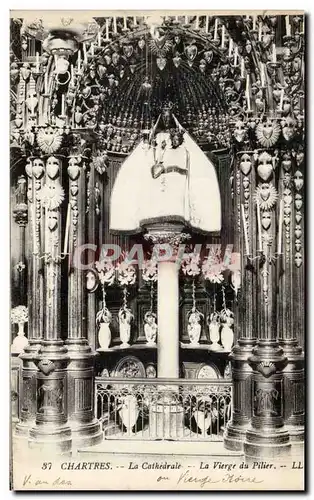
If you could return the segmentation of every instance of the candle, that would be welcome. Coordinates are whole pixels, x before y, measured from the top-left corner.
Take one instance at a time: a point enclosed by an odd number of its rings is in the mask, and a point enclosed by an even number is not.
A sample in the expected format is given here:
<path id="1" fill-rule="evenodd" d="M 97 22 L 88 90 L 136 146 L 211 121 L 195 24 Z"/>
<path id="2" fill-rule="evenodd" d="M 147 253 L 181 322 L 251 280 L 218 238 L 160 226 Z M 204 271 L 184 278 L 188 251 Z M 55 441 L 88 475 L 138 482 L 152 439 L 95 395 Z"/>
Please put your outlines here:
<path id="1" fill-rule="evenodd" d="M 245 246 L 245 255 L 249 255 L 249 246 L 248 237 L 246 220 L 245 215 L 244 206 L 245 205 L 241 204 L 241 209 L 243 225 L 244 234 Z"/>
<path id="2" fill-rule="evenodd" d="M 238 65 L 237 64 L 238 50 L 238 46 L 236 46 L 234 52 L 234 66 Z"/>
<path id="3" fill-rule="evenodd" d="M 36 52 L 36 72 L 39 73 L 39 54 L 40 53 Z"/>
<path id="4" fill-rule="evenodd" d="M 116 18 L 114 15 L 113 20 L 113 25 L 114 33 L 117 33 L 117 27 Z"/>
<path id="5" fill-rule="evenodd" d="M 246 92 L 247 104 L 247 108 L 249 112 L 251 110 L 250 103 L 250 76 L 251 75 L 247 74 L 246 87 Z"/>
<path id="6" fill-rule="evenodd" d="M 291 36 L 291 26 L 289 20 L 290 19 L 289 16 L 285 16 L 286 28 L 286 34 L 287 36 Z"/>
<path id="7" fill-rule="evenodd" d="M 224 48 L 225 38 L 225 27 L 223 24 L 222 29 L 222 35 L 221 44 L 221 48 Z"/>
<path id="8" fill-rule="evenodd" d="M 283 109 L 283 105 L 284 93 L 284 89 L 281 89 L 280 102 L 279 106 L 279 110 L 282 111 Z"/>
<path id="9" fill-rule="evenodd" d="M 261 86 L 264 87 L 265 87 L 265 79 L 264 66 L 262 62 L 260 64 L 261 81 Z"/>
<path id="10" fill-rule="evenodd" d="M 257 214 L 258 232 L 258 238 L 259 250 L 261 253 L 262 249 L 262 235 L 261 218 L 260 210 L 260 206 L 257 202 Z"/>
<path id="11" fill-rule="evenodd" d="M 83 46 L 84 62 L 86 65 L 87 61 L 87 56 L 86 45 L 84 41 Z"/>
<path id="12" fill-rule="evenodd" d="M 209 25 L 209 16 L 206 16 L 206 17 L 205 32 L 208 33 Z"/>
<path id="13" fill-rule="evenodd" d="M 215 21 L 214 36 L 214 40 L 218 39 L 217 38 L 218 30 L 218 18 L 216 18 Z"/>
<path id="14" fill-rule="evenodd" d="M 93 58 L 94 54 L 94 44 L 92 41 L 91 46 L 91 55 Z"/>
<path id="15" fill-rule="evenodd" d="M 98 35 L 98 45 L 100 48 L 101 44 L 101 34 L 99 30 Z"/>
<path id="16" fill-rule="evenodd" d="M 66 224 L 65 233 L 64 246 L 63 255 L 66 255 L 68 251 L 69 232 L 70 226 L 70 220 L 71 206 L 69 202 L 68 204 L 67 211 Z"/>
<path id="17" fill-rule="evenodd" d="M 33 237 L 33 253 L 36 254 L 38 253 L 37 243 L 36 234 L 36 201 L 33 197 L 32 206 L 33 204 L 33 209 L 31 212 L 32 221 Z M 34 188 L 34 178 L 32 179 L 33 185 L 32 189 L 34 194 L 35 191 Z"/>
<path id="18" fill-rule="evenodd" d="M 46 204 L 44 209 L 45 219 L 45 232 L 44 236 L 45 248 L 45 254 L 48 254 L 50 249 L 50 241 L 49 224 L 48 217 L 49 219 L 48 212 L 48 207 Z"/>
<path id="19" fill-rule="evenodd" d="M 241 78 L 245 77 L 244 76 L 244 71 L 245 67 L 244 63 L 244 59 L 242 56 L 241 61 Z"/>
<path id="20" fill-rule="evenodd" d="M 188 16 L 184 16 L 185 21 L 184 21 L 187 26 L 188 23 Z"/>
<path id="21" fill-rule="evenodd" d="M 283 200 L 281 200 L 280 203 L 279 221 L 279 225 L 278 230 L 279 231 L 278 238 L 278 244 L 277 253 L 278 255 L 282 254 L 282 232 L 283 214 Z"/>
<path id="22" fill-rule="evenodd" d="M 260 21 L 259 26 L 258 35 L 258 39 L 261 43 L 262 39 L 262 24 Z"/>
<path id="23" fill-rule="evenodd" d="M 275 44 L 273 44 L 272 49 L 272 55 L 273 63 L 276 63 L 276 48 Z"/>
<path id="24" fill-rule="evenodd" d="M 48 93 L 48 71 L 46 67 L 45 76 L 45 89 L 44 91 L 47 96 Z"/>
<path id="25" fill-rule="evenodd" d="M 195 30 L 198 30 L 199 28 L 199 17 L 197 14 L 195 24 Z"/>
<path id="26" fill-rule="evenodd" d="M 133 22 L 134 26 L 137 26 L 136 16 L 133 16 Z M 176 16 L 176 22 L 178 20 L 178 16 Z"/>
<path id="27" fill-rule="evenodd" d="M 253 29 L 255 32 L 256 28 L 256 16 L 253 16 Z"/>
<path id="28" fill-rule="evenodd" d="M 77 61 L 78 67 L 78 72 L 80 71 L 81 61 L 81 52 L 79 49 L 78 53 L 78 57 Z"/>
<path id="29" fill-rule="evenodd" d="M 64 116 L 65 116 L 65 96 L 66 95 L 62 94 L 61 103 L 61 115 Z"/>
<path id="30" fill-rule="evenodd" d="M 110 40 L 109 39 L 109 19 L 106 19 L 106 41 Z"/>
<path id="31" fill-rule="evenodd" d="M 74 81 L 74 71 L 73 64 L 71 64 L 71 82 L 73 85 Z"/>
<path id="32" fill-rule="evenodd" d="M 127 28 L 127 19 L 125 15 L 123 18 L 124 26 L 125 31 Z"/>
<path id="33" fill-rule="evenodd" d="M 231 37 L 230 36 L 229 43 L 229 57 L 231 57 L 233 48 L 233 41 Z"/>

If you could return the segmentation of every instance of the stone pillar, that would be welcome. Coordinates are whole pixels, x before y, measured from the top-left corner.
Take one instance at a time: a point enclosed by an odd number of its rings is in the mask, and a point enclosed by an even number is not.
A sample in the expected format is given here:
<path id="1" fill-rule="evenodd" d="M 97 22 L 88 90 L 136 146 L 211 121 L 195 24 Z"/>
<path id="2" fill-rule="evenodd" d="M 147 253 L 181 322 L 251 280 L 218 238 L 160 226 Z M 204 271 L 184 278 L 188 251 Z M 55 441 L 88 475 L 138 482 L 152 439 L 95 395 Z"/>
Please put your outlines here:
<path id="1" fill-rule="evenodd" d="M 158 321 L 157 354 L 158 378 L 169 378 L 169 384 L 159 386 L 159 394 L 158 403 L 150 409 L 150 429 L 151 435 L 158 439 L 177 439 L 183 432 L 184 411 L 177 396 L 178 385 L 171 385 L 171 379 L 179 379 L 179 266 L 177 260 L 178 245 L 189 236 L 182 232 L 183 226 L 179 224 L 157 224 L 147 227 L 148 234 L 144 236 L 156 245 L 152 251 L 158 259 L 158 309 L 157 313 Z M 161 259 L 160 254 L 164 252 L 165 254 Z"/>
<path id="2" fill-rule="evenodd" d="M 162 261 L 158 263 L 158 332 L 157 347 L 158 377 L 163 378 L 179 378 L 179 289 L 178 266 L 176 262 L 172 261 Z"/>
<path id="3" fill-rule="evenodd" d="M 278 332 L 279 344 L 283 349 L 288 361 L 283 371 L 284 375 L 284 409 L 285 425 L 289 431 L 291 443 L 293 447 L 292 452 L 302 451 L 304 439 L 304 420 L 305 414 L 304 401 L 305 397 L 304 384 L 304 354 L 296 335 L 304 330 L 302 322 L 304 314 L 303 246 L 302 242 L 303 236 L 303 197 L 302 193 L 303 183 L 303 171 L 304 152 L 298 152 L 293 159 L 290 149 L 285 149 L 282 153 L 279 186 L 279 196 L 283 204 L 283 257 L 278 268 L 279 301 L 278 306 Z"/>
<path id="4" fill-rule="evenodd" d="M 257 345 L 253 349 L 249 361 L 253 369 L 252 390 L 252 413 L 251 426 L 246 432 L 246 438 L 244 444 L 244 451 L 247 460 L 271 459 L 282 457 L 287 458 L 291 450 L 291 446 L 288 432 L 284 425 L 284 383 L 283 370 L 287 362 L 283 349 L 279 346 L 277 328 L 277 306 L 276 302 L 277 294 L 276 264 L 283 257 L 278 254 L 278 224 L 276 196 L 271 197 L 271 193 L 276 193 L 274 185 L 270 182 L 265 184 L 261 183 L 257 186 L 255 200 L 261 211 L 261 223 L 258 229 L 258 235 L 261 242 L 262 252 L 255 265 L 256 273 L 258 277 L 258 306 L 259 320 L 257 325 L 258 337 Z M 263 152 L 260 157 L 261 161 L 270 163 L 273 157 Z"/>
<path id="5" fill-rule="evenodd" d="M 86 182 L 85 175 L 86 167 L 80 157 L 71 155 L 67 171 L 69 176 L 69 197 L 67 215 L 67 226 L 66 233 L 69 237 L 67 250 L 69 254 L 68 299 L 68 336 L 66 343 L 70 359 L 68 367 L 68 386 L 67 391 L 69 424 L 72 431 L 72 447 L 87 446 L 95 444 L 102 441 L 103 437 L 99 422 L 94 416 L 94 355 L 88 343 L 86 328 L 86 299 L 86 289 L 84 279 L 84 271 L 78 267 L 73 259 L 75 252 L 84 242 L 85 216 L 85 197 L 86 193 L 85 186 Z"/>
<path id="6" fill-rule="evenodd" d="M 66 369 L 69 362 L 69 357 L 61 337 L 61 286 L 61 205 L 64 199 L 64 191 L 61 185 L 61 160 L 53 156 L 48 158 L 46 168 L 45 185 L 42 187 L 40 201 L 44 211 L 44 319 L 43 339 L 38 352 L 33 358 L 37 366 L 36 395 L 37 404 L 35 425 L 31 429 L 29 435 L 29 447 L 43 452 L 54 453 L 65 453 L 71 451 L 71 430 L 67 422 L 67 373 Z"/>
<path id="7" fill-rule="evenodd" d="M 252 200 L 255 183 L 254 159 L 251 152 L 239 152 L 235 167 L 233 183 L 234 215 L 234 251 L 240 253 L 241 271 L 241 281 L 235 305 L 235 333 L 237 337 L 237 341 L 230 355 L 233 382 L 232 417 L 228 423 L 224 438 L 224 444 L 227 449 L 238 451 L 242 451 L 247 428 L 250 423 L 252 408 L 252 403 L 249 395 L 252 389 L 252 369 L 248 361 L 249 357 L 256 342 L 256 329 L 252 326 L 256 324 L 256 302 L 255 298 L 256 282 L 256 276 L 250 260 L 257 250 L 256 228 L 256 214 Z M 244 214 L 248 241 L 249 251 L 248 256 L 245 243 L 242 213 Z M 243 205 L 243 212 L 240 206 Z"/>
<path id="8" fill-rule="evenodd" d="M 20 356 L 22 361 L 21 384 L 20 420 L 15 429 L 14 437 L 18 439 L 23 438 L 28 438 L 29 429 L 34 425 L 36 414 L 36 401 L 37 397 L 36 386 L 36 379 L 37 367 L 34 362 L 34 358 L 39 348 L 43 333 L 43 259 L 40 259 L 43 248 L 44 239 L 43 222 L 43 210 L 41 206 L 39 195 L 43 183 L 44 171 L 44 164 L 42 158 L 34 158 L 32 160 L 27 158 L 26 171 L 28 182 L 27 196 L 28 204 L 28 218 L 27 237 L 29 253 L 27 271 L 28 311 L 29 315 L 28 322 L 28 344 Z"/>

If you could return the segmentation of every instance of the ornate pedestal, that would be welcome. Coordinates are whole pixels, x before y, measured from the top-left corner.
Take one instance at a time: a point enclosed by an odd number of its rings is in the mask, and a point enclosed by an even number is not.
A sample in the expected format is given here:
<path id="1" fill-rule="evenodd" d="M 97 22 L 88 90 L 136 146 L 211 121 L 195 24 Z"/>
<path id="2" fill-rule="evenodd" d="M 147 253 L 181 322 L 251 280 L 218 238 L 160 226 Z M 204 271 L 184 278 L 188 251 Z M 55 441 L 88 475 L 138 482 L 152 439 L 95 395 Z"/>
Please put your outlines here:
<path id="1" fill-rule="evenodd" d="M 36 384 L 37 402 L 37 407 L 35 425 L 30 431 L 29 436 L 29 448 L 38 450 L 52 454 L 60 454 L 70 452 L 72 443 L 71 430 L 67 422 L 67 373 L 66 369 L 69 362 L 69 358 L 67 350 L 62 341 L 43 341 L 42 346 L 34 360 L 38 367 Z"/>
<path id="2" fill-rule="evenodd" d="M 75 340 L 67 340 L 68 354 L 70 359 L 67 370 L 68 374 L 67 396 L 68 398 L 68 423 L 71 428 L 72 434 L 72 448 L 76 448 L 82 446 L 90 446 L 101 442 L 103 438 L 103 434 L 99 422 L 94 416 L 94 356 L 86 339 L 79 339 Z"/>
<path id="3" fill-rule="evenodd" d="M 227 449 L 235 451 L 242 451 L 247 429 L 250 423 L 252 410 L 252 402 L 250 396 L 252 389 L 252 375 L 253 371 L 248 359 L 252 352 L 252 348 L 255 344 L 255 340 L 251 339 L 241 339 L 234 348 L 230 356 L 232 368 L 233 390 L 233 407 L 232 418 L 228 423 L 226 431 L 224 435 L 224 445 Z"/>
<path id="4" fill-rule="evenodd" d="M 284 396 L 283 369 L 287 362 L 282 349 L 278 345 L 276 341 L 260 340 L 256 348 L 253 349 L 253 355 L 248 359 L 253 369 L 252 389 L 253 401 L 253 408 L 251 426 L 247 431 L 244 446 L 245 457 L 249 461 L 263 458 L 270 459 L 283 457 L 284 459 L 288 458 L 291 450 L 291 446 L 289 437 L 289 433 L 284 426 Z"/>

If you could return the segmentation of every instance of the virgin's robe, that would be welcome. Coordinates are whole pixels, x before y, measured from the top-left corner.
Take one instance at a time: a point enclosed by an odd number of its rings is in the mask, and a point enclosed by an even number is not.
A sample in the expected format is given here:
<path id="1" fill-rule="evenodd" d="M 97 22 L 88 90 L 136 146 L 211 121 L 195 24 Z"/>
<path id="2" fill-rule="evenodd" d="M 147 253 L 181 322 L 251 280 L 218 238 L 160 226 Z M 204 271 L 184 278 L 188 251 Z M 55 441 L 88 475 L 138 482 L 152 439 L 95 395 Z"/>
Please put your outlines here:
<path id="1" fill-rule="evenodd" d="M 153 147 L 142 141 L 134 150 L 121 166 L 112 191 L 110 207 L 110 231 L 118 233 L 122 232 L 131 234 L 141 232 L 145 226 L 152 223 L 173 222 L 180 222 L 198 232 L 218 232 L 221 228 L 221 206 L 218 182 L 214 166 L 192 138 L 185 132 L 183 136 L 183 143 L 176 148 L 172 148 L 169 132 L 159 132 L 156 137 L 157 146 Z"/>

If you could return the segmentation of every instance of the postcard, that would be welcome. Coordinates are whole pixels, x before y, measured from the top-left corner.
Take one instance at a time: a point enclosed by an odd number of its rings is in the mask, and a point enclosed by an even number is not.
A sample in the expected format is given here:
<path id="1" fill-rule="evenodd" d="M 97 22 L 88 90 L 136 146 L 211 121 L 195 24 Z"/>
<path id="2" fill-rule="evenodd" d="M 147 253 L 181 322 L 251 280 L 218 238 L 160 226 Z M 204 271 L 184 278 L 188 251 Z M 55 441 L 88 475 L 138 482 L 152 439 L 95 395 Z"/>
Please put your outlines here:
<path id="1" fill-rule="evenodd" d="M 304 232 L 305 84 L 304 79 L 305 17 L 302 11 L 35 11 L 10 11 L 10 83 L 11 309 L 11 426 L 10 487 L 14 490 L 100 490 L 237 491 L 241 490 L 304 491 L 304 441 L 305 385 L 304 362 Z"/>

